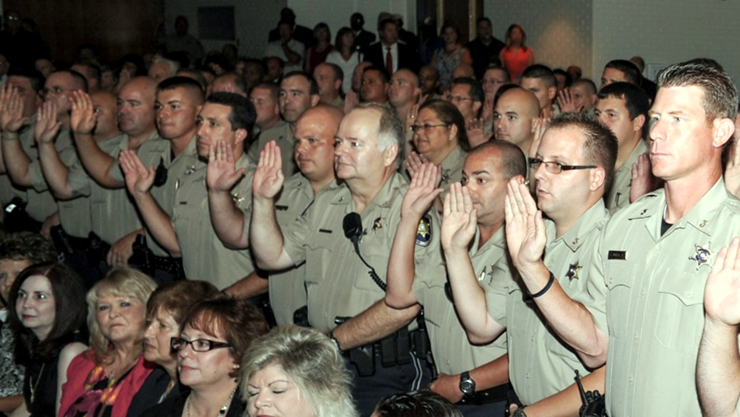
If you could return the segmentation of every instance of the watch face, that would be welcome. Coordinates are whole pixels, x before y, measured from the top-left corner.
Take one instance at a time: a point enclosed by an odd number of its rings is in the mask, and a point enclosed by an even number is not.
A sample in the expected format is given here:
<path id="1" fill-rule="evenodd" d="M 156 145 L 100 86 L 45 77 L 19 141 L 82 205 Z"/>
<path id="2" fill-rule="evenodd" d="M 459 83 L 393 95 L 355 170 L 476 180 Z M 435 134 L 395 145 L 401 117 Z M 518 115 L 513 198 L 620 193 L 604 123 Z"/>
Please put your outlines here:
<path id="1" fill-rule="evenodd" d="M 466 380 L 461 382 L 460 387 L 460 388 L 462 392 L 467 394 L 471 394 L 475 391 L 474 384 L 471 380 Z"/>

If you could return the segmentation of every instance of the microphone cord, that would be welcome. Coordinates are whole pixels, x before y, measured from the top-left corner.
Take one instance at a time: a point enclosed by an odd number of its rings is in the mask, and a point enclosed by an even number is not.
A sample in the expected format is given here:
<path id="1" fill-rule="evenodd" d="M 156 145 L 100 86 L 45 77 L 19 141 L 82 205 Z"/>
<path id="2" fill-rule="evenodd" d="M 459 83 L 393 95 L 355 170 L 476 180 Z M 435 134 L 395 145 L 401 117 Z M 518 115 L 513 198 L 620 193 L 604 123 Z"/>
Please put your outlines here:
<path id="1" fill-rule="evenodd" d="M 353 244 L 356 252 L 360 259 L 363 263 L 369 269 L 368 273 L 374 282 L 380 287 L 383 292 L 386 292 L 387 285 L 380 279 L 376 272 L 374 268 L 366 262 L 361 253 L 359 249 L 359 245 L 358 240 L 353 240 Z"/>

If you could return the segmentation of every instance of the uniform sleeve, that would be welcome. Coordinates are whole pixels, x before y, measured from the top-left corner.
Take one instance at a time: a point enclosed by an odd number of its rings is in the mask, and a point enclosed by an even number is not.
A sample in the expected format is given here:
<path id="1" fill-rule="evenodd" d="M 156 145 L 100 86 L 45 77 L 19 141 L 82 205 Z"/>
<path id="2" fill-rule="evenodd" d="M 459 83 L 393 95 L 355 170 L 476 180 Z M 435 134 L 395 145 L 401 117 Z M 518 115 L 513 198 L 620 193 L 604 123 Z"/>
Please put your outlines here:
<path id="1" fill-rule="evenodd" d="M 309 209 L 309 212 L 299 217 L 292 223 L 285 225 L 281 225 L 281 229 L 283 234 L 284 248 L 296 266 L 297 266 L 304 262 L 306 258 L 305 242 L 308 234 L 311 214 L 312 210 Z"/>
<path id="2" fill-rule="evenodd" d="M 48 185 L 43 175 L 41 166 L 39 160 L 32 160 L 28 167 L 30 180 L 32 186 L 35 191 L 40 193 L 48 190 Z"/>
<path id="3" fill-rule="evenodd" d="M 72 190 L 75 197 L 80 195 L 89 196 L 91 191 L 90 183 L 90 179 L 76 154 L 76 150 L 73 148 L 66 148 L 61 152 L 59 156 L 62 161 L 68 168 L 68 174 L 67 183 Z"/>
<path id="4" fill-rule="evenodd" d="M 421 264 L 417 264 L 415 270 L 415 276 L 412 285 L 412 291 L 419 304 L 425 305 L 425 296 L 432 286 L 437 285 L 444 285 L 447 281 L 446 267 L 440 251 L 437 256 L 433 253 L 431 257 L 423 260 Z"/>

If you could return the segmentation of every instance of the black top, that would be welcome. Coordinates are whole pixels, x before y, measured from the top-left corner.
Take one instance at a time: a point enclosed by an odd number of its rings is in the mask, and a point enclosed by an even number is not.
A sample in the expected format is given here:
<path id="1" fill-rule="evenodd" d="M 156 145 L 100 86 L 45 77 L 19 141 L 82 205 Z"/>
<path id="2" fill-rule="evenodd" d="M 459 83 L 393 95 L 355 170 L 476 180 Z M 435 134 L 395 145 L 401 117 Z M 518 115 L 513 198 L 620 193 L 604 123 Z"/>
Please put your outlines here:
<path id="1" fill-rule="evenodd" d="M 25 402 L 32 417 L 56 417 L 57 389 L 57 380 L 59 356 L 60 351 L 47 361 L 33 361 L 27 366 L 24 380 L 23 391 Z"/>
<path id="2" fill-rule="evenodd" d="M 163 402 L 143 412 L 142 417 L 181 417 L 190 392 L 183 392 L 176 396 L 170 396 Z M 237 388 L 225 417 L 243 417 L 246 412 L 246 403 L 241 400 L 240 389 Z"/>
<path id="3" fill-rule="evenodd" d="M 178 381 L 165 398 L 162 398 L 171 380 L 170 377 L 162 367 L 157 367 L 147 378 L 139 390 L 133 398 L 131 404 L 127 413 L 127 417 L 141 417 L 147 410 L 156 406 L 174 397 L 178 397 L 181 393 L 191 391 L 188 387 L 181 385 Z"/>
<path id="4" fill-rule="evenodd" d="M 499 62 L 499 52 L 505 47 L 504 43 L 494 37 L 493 37 L 490 44 L 486 46 L 478 37 L 466 45 L 473 59 L 473 66 L 476 78 L 480 80 L 483 76 L 488 65 L 495 62 Z"/>

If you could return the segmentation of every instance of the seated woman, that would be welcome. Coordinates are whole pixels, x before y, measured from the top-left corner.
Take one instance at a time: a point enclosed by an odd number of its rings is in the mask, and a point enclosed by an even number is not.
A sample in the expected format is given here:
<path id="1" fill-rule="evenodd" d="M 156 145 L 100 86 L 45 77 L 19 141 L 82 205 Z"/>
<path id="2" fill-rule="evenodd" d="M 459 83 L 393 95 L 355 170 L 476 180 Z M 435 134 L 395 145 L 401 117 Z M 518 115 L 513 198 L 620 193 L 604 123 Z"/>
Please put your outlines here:
<path id="1" fill-rule="evenodd" d="M 316 330 L 294 326 L 281 326 L 273 329 L 270 333 L 254 342 L 244 358 L 241 375 L 242 394 L 248 401 L 248 416 L 269 415 L 287 415 L 305 417 L 354 417 L 358 415 L 355 409 L 350 392 L 351 377 L 345 366 L 342 356 L 332 340 Z"/>
<path id="2" fill-rule="evenodd" d="M 183 392 L 144 412 L 142 417 L 199 417 L 203 416 L 232 417 L 243 417 L 246 408 L 238 393 L 238 381 L 237 377 L 242 357 L 254 340 L 267 333 L 269 329 L 265 320 L 255 307 L 243 299 L 238 299 L 222 295 L 198 302 L 192 306 L 182 321 L 180 337 L 172 339 L 171 344 L 174 350 L 178 351 L 177 362 L 180 383 L 190 388 L 190 392 Z"/>
<path id="3" fill-rule="evenodd" d="M 23 402 L 19 408 L 14 411 L 13 416 L 56 416 L 59 408 L 61 386 L 65 382 L 68 369 L 73 358 L 88 347 L 79 341 L 86 339 L 80 330 L 84 328 L 85 315 L 84 300 L 85 289 L 81 278 L 70 268 L 63 264 L 48 262 L 28 267 L 19 275 L 11 287 L 9 303 L 10 321 L 15 337 L 15 354 L 18 361 L 26 366 L 23 390 Z"/>
<path id="4" fill-rule="evenodd" d="M 133 398 L 156 365 L 144 362 L 142 341 L 145 324 L 145 306 L 150 295 L 156 287 L 155 282 L 145 274 L 130 268 L 117 268 L 112 270 L 87 293 L 88 317 L 91 349 L 80 354 L 72 362 L 67 373 L 67 382 L 62 388 L 62 402 L 59 417 L 99 416 L 125 417 Z"/>
<path id="5" fill-rule="evenodd" d="M 128 412 L 128 417 L 138 417 L 147 409 L 162 402 L 167 398 L 179 395 L 183 387 L 178 383 L 177 368 L 177 358 L 171 347 L 171 339 L 179 337 L 180 333 L 180 324 L 185 314 L 193 304 L 200 300 L 210 298 L 220 294 L 217 288 L 211 284 L 203 281 L 189 281 L 185 280 L 172 283 L 162 286 L 152 293 L 147 303 L 147 326 L 144 336 L 144 358 L 149 362 L 159 365 L 149 376 L 139 391 L 134 397 Z"/>

